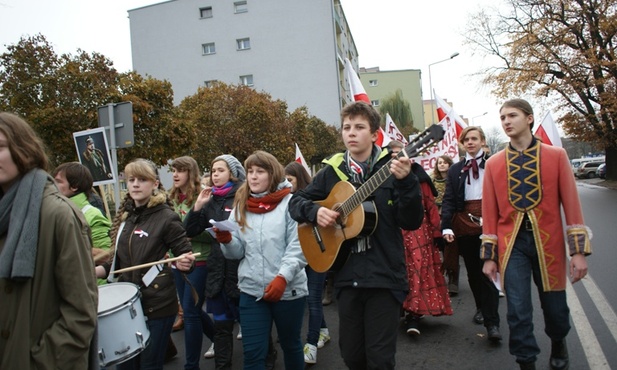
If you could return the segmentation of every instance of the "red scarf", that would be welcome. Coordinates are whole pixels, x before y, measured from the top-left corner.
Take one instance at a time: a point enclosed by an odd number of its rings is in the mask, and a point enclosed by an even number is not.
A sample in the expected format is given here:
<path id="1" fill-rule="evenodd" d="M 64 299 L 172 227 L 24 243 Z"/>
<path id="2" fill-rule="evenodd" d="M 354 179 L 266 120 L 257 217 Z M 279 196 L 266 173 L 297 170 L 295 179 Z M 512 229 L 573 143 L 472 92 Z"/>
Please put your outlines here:
<path id="1" fill-rule="evenodd" d="M 275 209 L 280 202 L 284 197 L 290 193 L 291 188 L 284 188 L 273 193 L 268 194 L 263 197 L 257 198 L 253 197 L 249 197 L 247 203 L 247 207 L 248 211 L 253 213 L 260 214 L 269 212 Z"/>

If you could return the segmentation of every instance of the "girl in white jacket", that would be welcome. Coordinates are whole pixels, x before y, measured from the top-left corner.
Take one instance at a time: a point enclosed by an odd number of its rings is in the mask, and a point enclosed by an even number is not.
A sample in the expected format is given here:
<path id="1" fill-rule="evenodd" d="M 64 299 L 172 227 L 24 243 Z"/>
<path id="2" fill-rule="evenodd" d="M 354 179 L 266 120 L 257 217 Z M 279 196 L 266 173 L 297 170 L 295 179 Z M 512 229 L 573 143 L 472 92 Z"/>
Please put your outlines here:
<path id="1" fill-rule="evenodd" d="M 274 321 L 283 351 L 286 369 L 304 369 L 304 360 L 301 333 L 304 309 L 308 292 L 305 270 L 306 262 L 299 243 L 297 231 L 297 223 L 289 216 L 288 205 L 291 195 L 291 184 L 285 178 L 284 169 L 274 156 L 266 152 L 256 151 L 245 160 L 247 180 L 237 192 L 230 220 L 238 223 L 240 229 L 232 232 L 216 230 L 217 239 L 221 244 L 223 253 L 227 259 L 239 259 L 240 316 L 242 321 L 244 360 L 244 369 L 264 369 L 271 326 Z"/>

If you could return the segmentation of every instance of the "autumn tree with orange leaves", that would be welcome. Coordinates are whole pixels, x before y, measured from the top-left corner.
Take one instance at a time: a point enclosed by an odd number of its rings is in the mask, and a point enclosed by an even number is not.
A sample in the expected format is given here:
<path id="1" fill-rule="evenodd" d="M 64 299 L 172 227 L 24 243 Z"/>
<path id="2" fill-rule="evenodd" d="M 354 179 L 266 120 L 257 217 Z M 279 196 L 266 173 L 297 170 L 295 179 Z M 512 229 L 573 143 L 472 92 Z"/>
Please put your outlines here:
<path id="1" fill-rule="evenodd" d="M 507 0 L 498 8 L 480 11 L 471 17 L 466 32 L 467 42 L 476 52 L 488 57 L 491 65 L 478 73 L 484 75 L 484 82 L 494 87 L 493 94 L 502 99 L 531 96 L 552 107 L 559 119 L 565 133 L 574 140 L 592 143 L 605 152 L 607 160 L 607 179 L 617 180 L 617 53 L 617 3 L 611 0 Z"/>

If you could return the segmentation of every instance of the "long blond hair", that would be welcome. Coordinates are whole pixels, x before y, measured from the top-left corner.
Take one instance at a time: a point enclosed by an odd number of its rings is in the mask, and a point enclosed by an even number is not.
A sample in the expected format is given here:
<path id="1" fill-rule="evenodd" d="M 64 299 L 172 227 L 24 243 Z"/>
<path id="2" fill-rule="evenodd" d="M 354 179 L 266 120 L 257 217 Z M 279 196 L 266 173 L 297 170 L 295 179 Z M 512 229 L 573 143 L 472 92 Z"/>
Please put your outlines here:
<path id="1" fill-rule="evenodd" d="M 157 167 L 152 161 L 143 158 L 139 158 L 132 161 L 125 166 L 124 173 L 125 179 L 133 177 L 143 178 L 152 181 L 159 181 L 158 189 L 156 190 L 160 195 L 165 197 L 165 203 L 173 209 L 173 206 L 166 194 L 165 190 L 160 180 Z M 131 197 L 129 192 L 127 191 L 123 201 L 114 218 L 110 231 L 110 235 L 112 242 L 112 252 L 115 248 L 115 242 L 120 224 L 135 210 L 135 202 Z"/>
<path id="2" fill-rule="evenodd" d="M 283 166 L 280 163 L 272 154 L 264 151 L 256 151 L 245 160 L 244 165 L 247 174 L 250 167 L 255 166 L 262 168 L 269 174 L 269 180 L 268 193 L 277 192 L 278 184 L 285 179 L 285 174 Z M 251 193 L 248 179 L 241 185 L 236 194 L 234 201 L 234 214 L 237 222 L 243 230 L 246 225 L 246 218 L 247 202 Z"/>

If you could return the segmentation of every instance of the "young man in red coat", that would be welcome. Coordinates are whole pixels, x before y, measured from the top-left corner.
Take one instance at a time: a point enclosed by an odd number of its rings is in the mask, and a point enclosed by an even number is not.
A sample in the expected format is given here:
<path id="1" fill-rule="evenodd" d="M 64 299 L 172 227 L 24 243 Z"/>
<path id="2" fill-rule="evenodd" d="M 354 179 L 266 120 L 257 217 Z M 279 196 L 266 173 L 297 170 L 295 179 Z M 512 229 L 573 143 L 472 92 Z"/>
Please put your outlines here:
<path id="1" fill-rule="evenodd" d="M 567 241 L 570 257 L 570 277 L 573 284 L 588 274 L 586 256 L 591 254 L 590 230 L 585 226 L 574 177 L 565 150 L 542 143 L 532 135 L 534 120 L 533 110 L 529 103 L 521 98 L 505 101 L 500 110 L 502 127 L 510 139 L 508 147 L 491 157 L 486 163 L 483 187 L 483 201 L 482 205 L 483 227 L 481 257 L 484 261 L 483 273 L 496 281 L 496 272 L 500 271 L 508 308 L 507 319 L 510 331 L 509 348 L 522 369 L 535 369 L 536 356 L 541 352 L 534 337 L 531 292 L 531 278 L 538 288 L 545 321 L 545 331 L 552 341 L 550 369 L 568 369 L 569 361 L 565 338 L 569 331 L 569 310 L 566 300 L 566 267 L 567 259 L 561 213 L 562 205 L 565 217 Z"/>

